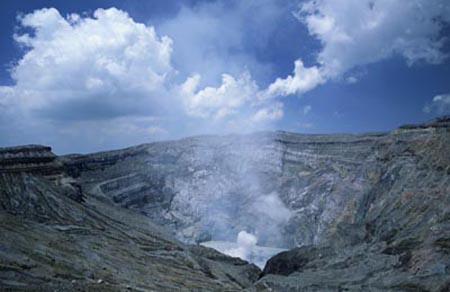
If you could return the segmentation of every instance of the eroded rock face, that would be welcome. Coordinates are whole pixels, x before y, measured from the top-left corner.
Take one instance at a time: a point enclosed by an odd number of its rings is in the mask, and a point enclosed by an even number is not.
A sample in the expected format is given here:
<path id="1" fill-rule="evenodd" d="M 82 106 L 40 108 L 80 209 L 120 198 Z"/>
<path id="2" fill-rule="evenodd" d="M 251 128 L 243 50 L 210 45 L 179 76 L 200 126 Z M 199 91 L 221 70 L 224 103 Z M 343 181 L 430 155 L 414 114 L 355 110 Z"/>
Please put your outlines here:
<path id="1" fill-rule="evenodd" d="M 291 289 L 295 291 L 360 291 L 361 289 L 369 291 L 448 291 L 450 284 L 450 255 L 447 243 L 450 236 L 450 137 L 449 119 L 438 121 L 437 125 L 401 128 L 385 139 L 377 149 L 376 157 L 378 173 L 369 190 L 357 197 L 356 204 L 347 206 L 349 218 L 338 218 L 333 228 L 328 231 L 328 236 L 317 245 L 298 248 L 280 254 L 269 260 L 256 287 L 261 290 L 271 289 L 285 291 Z"/>
<path id="2" fill-rule="evenodd" d="M 37 159 L 26 160 L 32 155 L 44 155 L 54 158 L 47 147 L 32 146 L 33 150 L 26 146 L 21 152 L 20 148 L 13 148 L 18 153 L 25 153 L 21 159 L 20 168 L 3 168 L 0 177 L 0 290 L 4 291 L 238 291 L 251 286 L 261 272 L 257 267 L 239 259 L 231 258 L 201 246 L 188 246 L 177 241 L 162 228 L 152 223 L 148 217 L 91 197 L 81 200 L 67 194 L 67 187 L 64 182 L 76 183 L 75 179 L 67 176 L 60 166 L 57 180 L 54 176 L 56 171 L 47 172 L 54 160 L 42 162 L 43 170 L 35 166 Z M 11 150 L 0 149 L 0 154 Z"/>
<path id="3" fill-rule="evenodd" d="M 56 155 L 51 152 L 51 147 L 39 145 L 28 145 L 15 147 L 0 148 L 0 173 L 10 177 L 11 181 L 6 180 L 1 189 L 12 191 L 17 197 L 13 198 L 2 204 L 13 203 L 8 207 L 11 211 L 15 205 L 18 211 L 30 211 L 24 209 L 23 205 L 29 203 L 30 195 L 25 193 L 23 197 L 19 197 L 21 184 L 16 184 L 14 181 L 17 176 L 12 174 L 28 173 L 34 176 L 38 176 L 43 177 L 53 182 L 62 188 L 62 192 L 67 196 L 79 202 L 83 201 L 83 196 L 81 187 L 76 180 L 65 173 L 62 163 L 58 160 Z M 40 206 L 40 202 L 33 204 L 29 204 L 29 207 L 35 206 Z"/>
<path id="4" fill-rule="evenodd" d="M 290 212 L 276 193 L 277 173 L 281 172 L 281 152 L 276 150 L 277 145 L 272 143 L 272 137 L 265 134 L 260 134 L 252 136 L 214 137 L 200 137 L 171 142 L 150 144 L 113 152 L 100 153 L 86 156 L 72 156 L 66 159 L 65 164 L 69 172 L 77 176 L 85 190 L 95 196 L 109 200 L 120 206 L 136 210 L 145 214 L 160 224 L 167 226 L 183 241 L 192 243 L 202 241 L 235 239 L 239 231 L 260 232 L 259 239 L 262 244 L 277 245 L 283 241 L 280 225 L 286 224 L 290 216 Z M 272 205 L 278 206 L 278 214 L 271 209 Z M 261 143 L 262 147 L 256 147 L 256 143 Z"/>
<path id="5" fill-rule="evenodd" d="M 432 159 L 445 159 L 448 142 L 448 120 L 442 119 L 428 124 L 404 127 L 392 132 L 360 135 L 304 135 L 282 132 L 272 132 L 241 136 L 216 137 L 212 136 L 190 138 L 177 141 L 148 144 L 122 150 L 81 156 L 65 157 L 65 164 L 68 170 L 79 179 L 84 189 L 94 195 L 111 201 L 118 205 L 144 213 L 160 224 L 170 227 L 179 239 L 186 242 L 195 242 L 213 240 L 233 240 L 242 229 L 257 235 L 258 244 L 286 248 L 320 243 L 342 223 L 352 224 L 361 221 L 375 200 L 385 207 L 375 196 L 379 187 L 388 192 L 408 193 L 408 188 L 414 189 L 413 193 L 435 190 L 441 192 L 447 187 L 442 181 L 447 178 L 448 167 L 445 160 L 434 166 Z M 428 160 L 424 161 L 424 155 L 431 150 Z"/>
<path id="6" fill-rule="evenodd" d="M 446 278 L 449 271 L 448 247 L 450 179 L 449 131 L 450 119 L 445 117 L 425 124 L 405 126 L 391 132 L 359 135 L 304 135 L 282 132 L 260 133 L 246 136 L 202 137 L 143 145 L 123 150 L 67 158 L 66 165 L 78 178 L 85 189 L 94 195 L 114 202 L 118 205 L 141 212 L 170 229 L 183 241 L 233 240 L 242 229 L 256 234 L 260 245 L 288 248 L 311 246 L 332 251 L 328 254 L 303 260 L 287 263 L 286 258 L 298 258 L 289 252 L 285 258 L 275 257 L 265 269 L 265 274 L 256 287 L 271 287 L 279 291 L 294 290 L 335 290 L 342 286 L 351 289 L 368 284 L 380 290 L 388 289 L 401 290 L 410 287 L 433 291 L 447 285 Z M 277 271 L 276 266 L 284 267 L 282 271 Z M 348 276 L 338 277 L 344 271 Z M 391 279 L 387 273 L 394 273 Z"/>
<path id="7" fill-rule="evenodd" d="M 12 147 L 4 148 L 0 148 L 0 173 L 17 173 L 24 172 L 40 174 L 52 179 L 62 174 L 62 164 L 57 161 L 56 156 L 51 151 L 51 147 L 39 145 L 27 145 L 25 146 Z"/>
<path id="8" fill-rule="evenodd" d="M 449 276 L 450 270 L 450 117 L 446 117 L 421 125 L 405 126 L 391 132 L 356 135 L 304 135 L 282 132 L 268 132 L 249 135 L 220 137 L 210 136 L 189 138 L 177 141 L 152 143 L 121 150 L 84 155 L 71 155 L 58 158 L 66 176 L 76 181 L 86 195 L 86 203 L 110 217 L 138 216 L 163 226 L 183 242 L 234 241 L 238 233 L 244 230 L 256 236 L 258 245 L 292 249 L 270 259 L 260 278 L 252 287 L 248 286 L 255 277 L 252 266 L 236 264 L 231 260 L 220 260 L 221 254 L 176 243 L 183 251 L 165 254 L 173 265 L 167 272 L 180 273 L 180 265 L 208 283 L 205 289 L 219 289 L 209 279 L 219 278 L 221 288 L 240 289 L 244 287 L 258 291 L 447 291 L 450 287 Z M 154 269 L 157 279 L 175 289 L 184 286 L 179 282 L 174 283 Z M 126 251 L 102 248 L 102 261 L 109 255 Z M 72 211 L 49 216 L 77 218 Z M 134 224 L 125 221 L 125 233 L 135 229 Z M 205 257 L 190 264 L 185 257 Z M 29 190 L 41 184 L 30 178 Z M 2 184 L 11 188 L 12 177 Z M 239 274 L 248 276 L 231 281 Z M 131 258 L 136 259 L 140 253 L 136 251 Z M 202 272 L 191 272 L 190 266 Z M 126 277 L 139 277 L 124 272 Z M 121 261 L 110 259 L 121 265 Z"/>

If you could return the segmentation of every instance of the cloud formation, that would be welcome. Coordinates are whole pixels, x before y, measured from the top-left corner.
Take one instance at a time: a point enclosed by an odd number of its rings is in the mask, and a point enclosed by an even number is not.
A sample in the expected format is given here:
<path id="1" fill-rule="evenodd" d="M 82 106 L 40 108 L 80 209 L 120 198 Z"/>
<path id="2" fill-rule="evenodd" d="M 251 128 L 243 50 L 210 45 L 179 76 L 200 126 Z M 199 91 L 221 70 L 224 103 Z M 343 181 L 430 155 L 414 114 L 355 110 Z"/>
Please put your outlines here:
<path id="1" fill-rule="evenodd" d="M 111 118 L 129 114 L 150 113 L 150 109 L 163 101 L 160 97 L 170 74 L 174 71 L 171 64 L 172 40 L 165 36 L 159 37 L 154 28 L 134 22 L 125 12 L 112 8 L 107 10 L 99 9 L 95 11 L 92 18 L 73 14 L 64 19 L 55 8 L 37 10 L 19 19 L 21 26 L 33 29 L 33 34 L 29 33 L 15 35 L 15 40 L 27 50 L 25 54 L 13 69 L 12 76 L 16 83 L 14 87 L 15 95 L 19 97 L 21 105 L 32 111 L 36 111 L 54 119 L 70 119 L 77 120 Z"/>
<path id="2" fill-rule="evenodd" d="M 271 84 L 269 86 L 265 93 L 264 93 L 266 97 L 272 97 L 285 96 L 295 94 L 301 94 L 306 92 L 312 89 L 325 82 L 325 78 L 323 73 L 319 67 L 315 66 L 309 67 L 305 67 L 302 61 L 299 59 L 295 61 L 295 66 L 293 74 L 285 78 L 278 78 Z"/>
<path id="3" fill-rule="evenodd" d="M 443 49 L 448 39 L 441 35 L 442 30 L 450 23 L 450 2 L 446 0 L 419 0 L 415 1 L 403 0 L 394 1 L 390 0 L 309 0 L 300 4 L 299 9 L 295 14 L 299 21 L 305 24 L 310 34 L 320 41 L 322 48 L 317 55 L 317 65 L 306 68 L 300 58 L 295 61 L 294 74 L 283 78 L 279 78 L 268 87 L 268 95 L 272 96 L 304 93 L 329 80 L 339 78 L 353 69 L 395 56 L 402 56 L 410 66 L 418 62 L 424 62 L 432 64 L 439 64 L 445 61 L 448 56 Z M 352 83 L 359 81 L 355 76 L 350 76 L 345 79 Z"/>
<path id="4" fill-rule="evenodd" d="M 116 8 L 98 9 L 92 14 L 71 14 L 63 17 L 55 8 L 37 10 L 18 18 L 19 31 L 13 38 L 24 49 L 24 56 L 11 68 L 12 86 L 0 86 L 0 119 L 13 126 L 0 125 L 0 136 L 11 144 L 34 142 L 33 138 L 53 133 L 62 135 L 60 140 L 72 139 L 83 140 L 83 134 L 99 142 L 92 149 L 126 146 L 121 142 L 110 144 L 114 134 L 126 133 L 127 139 L 134 135 L 140 139 L 130 139 L 128 144 L 201 133 L 218 133 L 252 131 L 270 128 L 285 117 L 285 96 L 302 95 L 331 80 L 343 80 L 350 84 L 358 82 L 365 65 L 398 56 L 411 65 L 421 62 L 436 64 L 444 62 L 448 57 L 444 46 L 448 43 L 442 35 L 443 28 L 450 23 L 450 2 L 443 0 L 392 1 L 388 0 L 309 0 L 301 2 L 293 16 L 320 45 L 312 63 L 299 54 L 295 59 L 292 73 L 283 76 L 274 73 L 272 64 L 263 57 L 266 48 L 282 19 L 286 17 L 286 3 L 272 0 L 234 1 L 228 6 L 221 2 L 200 2 L 181 9 L 175 16 L 154 22 L 154 26 L 137 22 L 125 12 Z M 438 105 L 445 104 L 442 97 L 429 105 L 430 111 L 443 112 Z M 92 127 L 101 135 L 90 134 Z M 306 107 L 303 112 L 306 116 L 309 111 Z M 114 123 L 115 132 L 110 129 Z"/>
<path id="5" fill-rule="evenodd" d="M 222 81 L 216 86 L 203 85 L 201 79 L 212 79 L 210 74 L 202 74 L 182 71 L 173 65 L 173 42 L 171 38 L 157 34 L 154 27 L 135 22 L 126 12 L 113 8 L 96 10 L 92 16 L 73 14 L 64 17 L 54 8 L 36 10 L 17 19 L 22 28 L 28 28 L 27 33 L 14 35 L 14 40 L 26 50 L 23 56 L 12 69 L 11 75 L 16 85 L 0 87 L 0 110 L 3 118 L 15 122 L 27 131 L 26 124 L 32 124 L 40 128 L 40 132 L 57 132 L 68 137 L 82 135 L 84 127 L 95 128 L 99 135 L 93 139 L 108 141 L 113 132 L 132 134 L 149 140 L 149 134 L 154 134 L 153 138 L 175 136 L 166 128 L 185 123 L 191 127 L 184 135 L 195 132 L 202 120 L 213 120 L 215 129 L 224 132 L 242 129 L 238 124 L 246 123 L 248 131 L 254 130 L 282 117 L 283 112 L 281 103 L 258 102 L 259 89 L 247 70 L 235 76 L 222 72 Z M 7 127 L 0 127 L 3 137 L 12 136 Z M 91 130 L 85 129 L 86 137 Z M 115 130 L 111 131 L 111 123 Z"/>
<path id="6" fill-rule="evenodd" d="M 397 54 L 405 58 L 409 65 L 420 61 L 431 63 L 441 63 L 447 56 L 442 50 L 445 40 L 440 33 L 446 23 L 450 22 L 450 3 L 445 0 L 421 0 L 415 1 L 401 0 L 397 1 L 385 0 L 350 0 L 346 1 L 328 0 L 319 0 L 317 1 L 308 1 L 300 5 L 297 17 L 308 27 L 310 34 L 319 39 L 323 47 L 317 58 L 318 62 L 324 67 L 326 72 L 331 75 L 341 74 L 357 66 L 364 65 L 379 61 Z"/>
<path id="7" fill-rule="evenodd" d="M 187 113 L 193 116 L 206 118 L 221 119 L 239 113 L 240 108 L 253 100 L 258 95 L 258 88 L 254 80 L 252 80 L 250 74 L 246 72 L 236 79 L 232 76 L 228 74 L 223 74 L 221 84 L 217 87 L 211 87 L 209 86 L 199 90 L 198 88 L 201 77 L 197 74 L 187 79 L 180 88 L 184 98 L 186 105 Z"/>
<path id="8" fill-rule="evenodd" d="M 205 1 L 189 7 L 185 6 L 173 18 L 165 19 L 157 24 L 158 31 L 170 37 L 174 40 L 173 62 L 178 70 L 183 74 L 191 75 L 195 73 L 201 75 L 201 80 L 199 86 L 204 87 L 220 82 L 221 76 L 225 73 L 237 77 L 247 70 L 257 79 L 265 74 L 272 72 L 271 65 L 255 58 L 254 52 L 265 50 L 272 34 L 277 26 L 276 25 L 285 15 L 285 0 L 256 0 L 232 1 Z"/>
<path id="9" fill-rule="evenodd" d="M 423 110 L 426 113 L 436 113 L 440 115 L 445 114 L 450 114 L 450 94 L 441 94 L 434 97 L 433 96 L 432 102 L 424 107 Z"/>

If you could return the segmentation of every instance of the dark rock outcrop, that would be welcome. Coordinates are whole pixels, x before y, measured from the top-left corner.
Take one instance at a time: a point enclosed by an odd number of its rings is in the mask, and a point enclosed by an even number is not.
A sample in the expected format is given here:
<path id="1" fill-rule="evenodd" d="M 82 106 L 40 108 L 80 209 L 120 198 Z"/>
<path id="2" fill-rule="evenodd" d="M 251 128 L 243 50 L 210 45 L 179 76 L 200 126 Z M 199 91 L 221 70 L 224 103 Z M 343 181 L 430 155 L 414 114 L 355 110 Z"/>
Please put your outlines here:
<path id="1" fill-rule="evenodd" d="M 12 147 L 4 148 L 0 148 L 0 173 L 16 173 L 25 172 L 43 175 L 51 179 L 57 179 L 63 172 L 62 164 L 55 159 L 58 157 L 51 152 L 51 147 L 39 145 L 27 145 L 25 146 Z"/>
<path id="2" fill-rule="evenodd" d="M 64 171 L 63 164 L 58 160 L 56 155 L 52 153 L 50 147 L 39 145 L 28 145 L 15 147 L 0 148 L 0 174 L 15 174 L 26 173 L 45 178 L 62 187 L 62 192 L 67 196 L 79 202 L 84 200 L 81 187 L 75 179 L 67 175 Z M 30 197 L 27 193 L 23 198 L 11 198 L 7 201 L 13 200 L 18 206 L 27 202 Z M 20 183 L 16 186 L 14 181 L 6 181 L 2 187 L 5 188 L 16 187 L 20 188 Z M 9 178 L 14 178 L 14 175 L 10 175 Z M 35 206 L 40 206 L 38 202 Z M 5 204 L 8 202 L 2 202 Z"/>

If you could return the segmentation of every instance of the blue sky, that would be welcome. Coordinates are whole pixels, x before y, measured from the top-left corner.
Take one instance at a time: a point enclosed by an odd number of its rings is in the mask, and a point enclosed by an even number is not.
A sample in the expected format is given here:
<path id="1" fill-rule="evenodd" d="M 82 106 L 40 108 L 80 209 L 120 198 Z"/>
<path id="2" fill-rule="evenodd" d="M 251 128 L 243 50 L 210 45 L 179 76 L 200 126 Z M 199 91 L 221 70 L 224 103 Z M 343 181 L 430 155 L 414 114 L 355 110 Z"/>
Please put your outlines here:
<path id="1" fill-rule="evenodd" d="M 278 129 L 306 133 L 353 133 L 390 130 L 402 124 L 421 122 L 450 112 L 450 3 L 446 0 L 323 0 L 313 1 L 279 0 L 213 1 L 35 1 L 13 0 L 0 3 L 0 146 L 34 143 L 50 144 L 57 153 L 88 152 L 130 146 L 135 144 L 202 134 L 226 134 Z"/>

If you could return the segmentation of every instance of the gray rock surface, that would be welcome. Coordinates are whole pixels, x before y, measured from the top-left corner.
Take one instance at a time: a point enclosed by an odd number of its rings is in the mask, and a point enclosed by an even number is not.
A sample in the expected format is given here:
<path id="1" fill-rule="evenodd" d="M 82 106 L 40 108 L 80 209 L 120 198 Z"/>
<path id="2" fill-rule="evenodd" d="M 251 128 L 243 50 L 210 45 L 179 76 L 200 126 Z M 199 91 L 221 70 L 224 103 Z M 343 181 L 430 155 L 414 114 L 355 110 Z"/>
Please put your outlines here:
<path id="1" fill-rule="evenodd" d="M 419 125 L 407 125 L 387 133 L 373 133 L 357 135 L 306 135 L 284 132 L 266 132 L 249 135 L 213 136 L 194 137 L 175 141 L 152 143 L 120 150 L 83 155 L 69 155 L 55 159 L 63 168 L 66 178 L 79 185 L 87 201 L 76 204 L 121 223 L 121 233 L 141 232 L 154 241 L 165 238 L 182 249 L 169 252 L 170 264 L 164 277 L 158 273 L 158 268 L 150 269 L 157 280 L 148 281 L 144 289 L 158 289 L 150 283 L 164 283 L 168 288 L 179 289 L 185 284 L 170 278 L 187 270 L 191 273 L 189 285 L 201 285 L 206 290 L 246 288 L 250 291 L 450 291 L 450 116 Z M 249 284 L 257 278 L 251 265 L 235 265 L 233 260 L 209 249 L 200 249 L 195 245 L 184 245 L 172 239 L 172 235 L 186 244 L 210 241 L 235 241 L 237 234 L 244 230 L 255 235 L 260 246 L 292 249 L 270 259 L 254 286 Z M 28 203 L 23 206 L 36 213 L 33 218 L 66 218 L 79 213 L 65 210 L 66 202 L 58 208 L 34 208 Z M 42 183 L 17 172 L 4 179 L 1 190 L 26 184 L 31 190 Z M 100 245 L 103 251 L 100 262 L 114 262 L 111 266 L 122 265 L 122 252 Z M 120 282 L 140 279 L 141 273 L 130 274 L 121 270 Z M 139 263 L 141 254 L 126 257 L 130 264 Z M 164 227 L 168 234 L 163 230 L 158 235 L 146 233 L 159 228 L 150 222 Z M 10 246 L 11 259 L 21 255 Z M 15 212 L 25 218 L 33 212 Z M 152 227 L 134 227 L 137 221 Z M 17 203 L 9 203 L 9 209 L 15 210 Z M 13 223 L 2 223 L 5 230 Z M 90 241 L 82 237 L 77 244 Z M 196 258 L 192 266 L 186 259 Z M 39 245 L 51 251 L 47 243 Z M 99 224 L 96 217 L 91 224 Z M 138 267 L 134 271 L 147 272 Z M 250 272 L 239 271 L 236 266 Z M 22 180 L 15 184 L 18 175 Z M 105 284 L 109 279 L 102 275 Z M 41 204 L 49 204 L 46 198 Z M 71 221 L 69 225 L 80 225 Z M 92 245 L 84 250 L 91 251 Z"/>
<path id="2" fill-rule="evenodd" d="M 94 197 L 87 196 L 84 201 L 75 200 L 60 182 L 66 175 L 61 171 L 59 180 L 50 179 L 45 172 L 34 171 L 35 159 L 22 159 L 19 171 L 2 168 L 0 175 L 0 291 L 239 291 L 253 284 L 261 271 L 255 266 L 236 258 L 231 258 L 205 247 L 185 245 L 177 241 L 162 228 L 154 224 L 146 217 L 135 212 L 113 206 Z M 30 146 L 24 148 L 24 155 L 49 156 L 50 149 L 41 147 Z M 9 149 L 0 149 L 0 153 L 6 153 Z M 13 150 L 20 152 L 20 147 Z"/>
<path id="3" fill-rule="evenodd" d="M 256 290 L 291 291 L 450 291 L 450 201 L 450 118 L 425 125 L 403 127 L 384 138 L 374 150 L 375 166 L 376 175 L 371 182 L 371 188 L 365 192 L 352 194 L 353 198 L 320 242 L 316 245 L 302 247 L 281 253 L 268 261 L 261 278 L 256 284 Z"/>
<path id="4" fill-rule="evenodd" d="M 244 230 L 258 234 L 258 245 L 279 247 L 292 247 L 321 243 L 329 232 L 337 228 L 337 222 L 353 222 L 366 213 L 378 188 L 394 188 L 403 193 L 407 191 L 406 187 L 416 189 L 442 191 L 446 186 L 433 181 L 448 179 L 447 151 L 448 147 L 448 118 L 422 125 L 403 127 L 388 133 L 381 133 L 357 135 L 305 135 L 283 132 L 271 132 L 242 136 L 229 136 L 221 137 L 209 136 L 189 138 L 177 141 L 153 143 L 116 151 L 77 156 L 73 155 L 64 158 L 69 173 L 78 178 L 85 191 L 123 207 L 136 210 L 150 217 L 157 222 L 170 227 L 183 242 L 194 242 L 213 240 L 234 240 L 239 231 Z M 441 160 L 439 166 L 432 165 L 430 159 Z M 424 157 L 431 150 L 433 158 Z M 426 176 L 424 181 L 418 174 Z"/>

